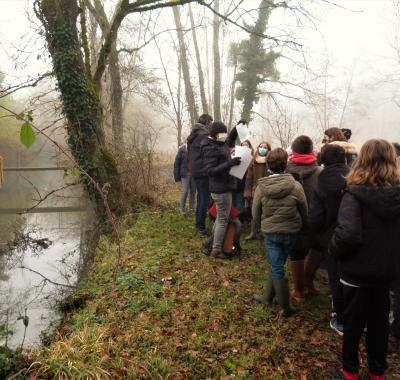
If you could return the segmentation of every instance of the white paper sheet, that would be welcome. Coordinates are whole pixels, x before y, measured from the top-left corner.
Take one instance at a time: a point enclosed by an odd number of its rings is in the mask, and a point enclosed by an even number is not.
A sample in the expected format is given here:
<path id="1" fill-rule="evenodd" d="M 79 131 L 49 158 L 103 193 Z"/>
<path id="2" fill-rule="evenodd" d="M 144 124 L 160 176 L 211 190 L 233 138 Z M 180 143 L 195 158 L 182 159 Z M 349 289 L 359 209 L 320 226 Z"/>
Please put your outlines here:
<path id="1" fill-rule="evenodd" d="M 235 146 L 235 153 L 234 157 L 241 157 L 241 161 L 240 165 L 234 166 L 231 168 L 229 174 L 236 177 L 236 178 L 243 179 L 244 176 L 251 162 L 253 157 L 252 156 L 251 150 L 249 147 L 245 146 Z"/>
<path id="2" fill-rule="evenodd" d="M 241 143 L 243 143 L 243 141 L 251 139 L 250 138 L 250 136 L 248 128 L 246 124 L 238 124 L 236 127 L 237 133 L 238 131 L 238 136 Z"/>

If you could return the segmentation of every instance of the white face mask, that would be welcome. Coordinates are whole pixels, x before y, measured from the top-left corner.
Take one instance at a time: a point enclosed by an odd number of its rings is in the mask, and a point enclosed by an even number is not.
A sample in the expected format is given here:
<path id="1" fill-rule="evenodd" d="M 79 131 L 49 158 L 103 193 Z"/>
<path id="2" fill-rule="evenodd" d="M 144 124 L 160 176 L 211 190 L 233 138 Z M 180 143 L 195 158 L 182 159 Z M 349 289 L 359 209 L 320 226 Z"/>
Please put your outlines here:
<path id="1" fill-rule="evenodd" d="M 227 138 L 228 134 L 226 133 L 218 133 L 216 136 L 216 140 L 220 142 L 225 142 Z"/>

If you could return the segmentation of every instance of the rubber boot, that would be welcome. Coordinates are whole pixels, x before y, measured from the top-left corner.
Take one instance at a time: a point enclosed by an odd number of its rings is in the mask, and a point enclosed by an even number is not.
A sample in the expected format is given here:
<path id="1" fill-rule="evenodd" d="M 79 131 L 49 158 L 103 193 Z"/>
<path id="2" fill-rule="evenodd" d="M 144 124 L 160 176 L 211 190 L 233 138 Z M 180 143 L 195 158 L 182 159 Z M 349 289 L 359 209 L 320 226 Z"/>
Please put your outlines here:
<path id="1" fill-rule="evenodd" d="M 288 281 L 285 277 L 281 279 L 273 279 L 273 286 L 275 290 L 277 300 L 283 312 L 283 317 L 288 317 L 292 315 L 295 311 L 295 309 L 291 306 L 289 298 L 289 292 Z"/>
<path id="2" fill-rule="evenodd" d="M 290 295 L 292 299 L 298 302 L 304 302 L 305 300 L 304 289 L 304 260 L 300 260 L 296 261 L 290 261 L 291 274 L 292 274 L 293 289 Z"/>
<path id="3" fill-rule="evenodd" d="M 251 222 L 251 230 L 250 234 L 246 237 L 245 238 L 244 240 L 255 240 L 257 237 L 257 230 L 256 223 L 254 219 L 252 219 Z"/>
<path id="4" fill-rule="evenodd" d="M 275 296 L 275 292 L 272 281 L 271 275 L 269 275 L 266 281 L 265 289 L 264 290 L 263 294 L 254 294 L 253 297 L 254 300 L 265 305 L 266 306 L 272 306 L 272 303 Z"/>
<path id="5" fill-rule="evenodd" d="M 310 295 L 319 295 L 319 289 L 315 288 L 314 283 L 316 273 L 320 265 L 322 258 L 322 252 L 317 250 L 311 249 L 306 257 L 304 267 L 304 282 L 305 292 Z"/>

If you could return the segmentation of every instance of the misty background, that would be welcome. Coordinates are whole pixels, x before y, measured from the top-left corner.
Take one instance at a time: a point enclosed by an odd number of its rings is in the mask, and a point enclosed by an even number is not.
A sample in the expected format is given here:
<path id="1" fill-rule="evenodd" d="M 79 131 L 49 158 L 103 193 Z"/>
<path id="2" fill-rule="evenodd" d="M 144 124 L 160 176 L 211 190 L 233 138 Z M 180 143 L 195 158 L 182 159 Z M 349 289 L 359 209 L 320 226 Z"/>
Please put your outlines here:
<path id="1" fill-rule="evenodd" d="M 268 82 L 261 85 L 265 93 L 254 107 L 250 126 L 254 144 L 266 138 L 275 146 L 281 145 L 278 130 L 289 131 L 290 138 L 301 133 L 309 134 L 316 142 L 322 139 L 322 131 L 329 127 L 351 128 L 353 132 L 352 141 L 359 144 L 372 137 L 379 137 L 394 141 L 400 140 L 398 122 L 400 115 L 400 100 L 397 88 L 400 77 L 399 20 L 398 2 L 389 0 L 341 0 L 334 5 L 312 2 L 305 5 L 309 14 L 302 16 L 280 8 L 271 13 L 266 33 L 295 41 L 297 45 L 276 46 L 267 39 L 265 44 L 281 55 L 276 62 L 280 82 Z M 151 150 L 173 152 L 178 148 L 175 106 L 177 99 L 179 76 L 177 32 L 172 9 L 165 9 L 142 15 L 131 15 L 124 20 L 118 36 L 118 48 L 128 50 L 120 55 L 124 95 L 124 128 L 127 141 L 146 143 Z M 51 71 L 51 61 L 45 47 L 44 38 L 38 33 L 39 23 L 34 14 L 31 0 L 0 0 L 0 69 L 3 74 L 3 87 L 31 83 L 39 76 Z M 50 76 L 33 87 L 23 88 L 8 97 L 19 110 L 33 109 L 35 122 L 43 128 L 53 128 L 52 135 L 64 143 L 64 122 L 60 112 L 54 81 Z M 210 10 L 194 3 L 192 8 L 205 79 L 205 90 L 212 112 L 213 82 L 213 56 L 212 41 L 213 15 Z M 231 87 L 234 71 L 229 61 L 230 43 L 246 39 L 249 35 L 237 26 L 221 20 L 219 41 L 221 70 L 221 119 L 227 124 Z M 187 5 L 179 8 L 188 54 L 191 80 L 197 104 L 200 105 L 195 56 Z M 235 16 L 239 24 L 254 22 L 259 0 L 246 0 L 240 6 L 240 12 Z M 1 119 L 0 137 L 18 144 L 18 123 L 8 120 L 5 128 L 5 119 Z M 191 125 L 182 88 L 180 92 L 182 127 L 181 142 L 188 135 Z M 235 100 L 233 122 L 240 119 L 241 101 Z M 230 1 L 221 1 L 221 13 L 225 13 L 232 5 Z M 105 10 L 109 16 L 115 2 L 105 1 Z M 107 110 L 109 98 L 102 101 Z M 93 34 L 100 38 L 99 27 Z M 41 142 L 39 138 L 34 147 Z"/>

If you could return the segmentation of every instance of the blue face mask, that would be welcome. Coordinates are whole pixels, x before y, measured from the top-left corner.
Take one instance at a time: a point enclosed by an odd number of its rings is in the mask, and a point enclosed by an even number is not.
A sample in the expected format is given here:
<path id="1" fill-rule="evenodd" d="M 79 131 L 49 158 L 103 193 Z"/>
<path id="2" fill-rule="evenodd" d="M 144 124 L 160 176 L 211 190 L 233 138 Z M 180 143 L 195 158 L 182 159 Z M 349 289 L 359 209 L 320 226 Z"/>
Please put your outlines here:
<path id="1" fill-rule="evenodd" d="M 259 147 L 258 150 L 259 155 L 262 156 L 266 156 L 268 152 L 268 149 L 263 147 Z"/>

